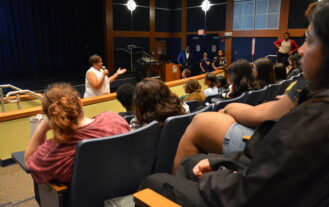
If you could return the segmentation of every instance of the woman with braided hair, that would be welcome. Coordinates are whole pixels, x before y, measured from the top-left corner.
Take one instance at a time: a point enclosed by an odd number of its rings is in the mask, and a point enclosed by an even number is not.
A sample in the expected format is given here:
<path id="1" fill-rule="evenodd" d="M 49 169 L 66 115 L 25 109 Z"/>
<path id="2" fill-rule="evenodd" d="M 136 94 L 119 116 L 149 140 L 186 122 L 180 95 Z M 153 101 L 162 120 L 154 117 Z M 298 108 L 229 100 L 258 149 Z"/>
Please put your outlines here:
<path id="1" fill-rule="evenodd" d="M 92 118 L 85 116 L 82 108 L 82 104 L 77 91 L 72 88 L 69 84 L 62 83 L 49 86 L 44 95 L 42 102 L 43 111 L 46 116 L 36 130 L 25 152 L 25 162 L 27 166 L 31 171 L 35 181 L 38 183 L 45 183 L 54 180 L 62 182 L 70 182 L 72 176 L 73 162 L 76 149 L 76 144 L 83 139 L 87 139 L 110 136 L 127 132 L 130 130 L 129 126 L 123 118 L 114 112 L 105 112 Z M 46 135 L 49 130 L 53 130 L 54 138 L 46 140 Z"/>

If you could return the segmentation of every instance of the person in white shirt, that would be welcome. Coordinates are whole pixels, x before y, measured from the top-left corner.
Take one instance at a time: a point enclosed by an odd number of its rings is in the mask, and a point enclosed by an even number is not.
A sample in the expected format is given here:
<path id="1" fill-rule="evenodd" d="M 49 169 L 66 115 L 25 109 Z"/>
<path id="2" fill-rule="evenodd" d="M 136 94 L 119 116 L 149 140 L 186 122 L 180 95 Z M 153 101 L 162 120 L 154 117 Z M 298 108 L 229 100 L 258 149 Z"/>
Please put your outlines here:
<path id="1" fill-rule="evenodd" d="M 217 77 L 216 75 L 211 73 L 207 73 L 205 77 L 204 83 L 208 86 L 208 88 L 204 90 L 204 94 L 206 97 L 214 95 L 217 95 L 218 93 L 218 89 L 216 84 L 217 82 Z"/>
<path id="2" fill-rule="evenodd" d="M 119 68 L 112 76 L 108 77 L 107 75 L 109 72 L 103 65 L 102 58 L 97 55 L 93 55 L 89 57 L 89 61 L 91 66 L 89 70 L 86 73 L 84 98 L 92 97 L 110 93 L 110 83 L 112 82 L 121 75 L 127 71 L 124 67 L 123 69 Z"/>

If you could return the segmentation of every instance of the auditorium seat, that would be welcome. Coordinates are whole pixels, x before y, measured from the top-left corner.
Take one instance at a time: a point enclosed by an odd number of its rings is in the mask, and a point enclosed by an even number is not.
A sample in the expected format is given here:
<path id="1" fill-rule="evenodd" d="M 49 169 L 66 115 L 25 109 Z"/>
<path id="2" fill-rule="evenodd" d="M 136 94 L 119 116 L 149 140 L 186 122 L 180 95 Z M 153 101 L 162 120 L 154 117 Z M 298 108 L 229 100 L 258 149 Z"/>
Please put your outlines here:
<path id="1" fill-rule="evenodd" d="M 289 78 L 291 79 L 287 79 L 280 82 L 281 86 L 282 84 L 281 90 L 279 94 L 284 94 L 284 93 L 287 88 L 293 81 L 293 77 Z"/>
<path id="2" fill-rule="evenodd" d="M 159 142 L 157 149 L 155 163 L 154 161 L 154 166 L 152 172 L 155 173 L 164 172 L 171 173 L 172 169 L 173 161 L 176 154 L 177 149 L 179 142 L 187 127 L 190 123 L 192 119 L 196 114 L 207 111 L 211 111 L 212 105 L 208 105 L 201 109 L 189 114 L 174 116 L 168 117 L 165 121 L 160 135 Z"/>
<path id="3" fill-rule="evenodd" d="M 55 189 L 48 186 L 54 186 L 48 184 L 42 188 L 39 187 L 41 198 L 41 206 L 64 206 L 76 207 L 103 206 L 104 200 L 130 194 L 136 192 L 141 181 L 151 174 L 152 165 L 154 160 L 157 146 L 160 129 L 158 122 L 154 121 L 136 130 L 127 133 L 104 138 L 87 139 L 82 141 L 77 144 L 77 149 L 73 169 L 73 174 L 70 186 L 65 192 L 60 192 L 60 194 L 56 194 Z M 20 162 L 20 166 L 25 166 L 23 158 Z M 43 191 L 48 191 L 45 195 Z M 59 205 L 59 201 L 63 201 Z M 16 157 L 14 152 L 13 157 Z"/>
<path id="4" fill-rule="evenodd" d="M 277 84 L 272 84 L 268 85 L 267 91 L 264 99 L 264 102 L 272 101 L 276 100 L 276 96 L 282 94 L 278 94 L 281 92 L 282 84 L 280 83 L 275 83 Z"/>
<path id="5" fill-rule="evenodd" d="M 219 110 L 224 108 L 227 105 L 231 103 L 244 103 L 245 98 L 247 93 L 244 93 L 239 96 L 235 98 L 229 99 L 217 100 L 212 110 L 213 111 L 219 111 Z"/>
<path id="6" fill-rule="evenodd" d="M 265 87 L 259 90 L 256 90 L 247 92 L 244 102 L 245 103 L 250 105 L 255 106 L 264 102 L 264 100 L 267 90 L 267 86 L 265 86 Z"/>
<path id="7" fill-rule="evenodd" d="M 123 117 L 127 122 L 129 124 L 131 120 L 136 116 L 134 115 L 124 115 Z"/>
<path id="8" fill-rule="evenodd" d="M 189 101 L 185 102 L 189 107 L 190 112 L 194 112 L 196 110 L 201 106 L 204 105 L 204 102 L 196 101 L 198 100 L 192 100 L 194 101 Z"/>
<path id="9" fill-rule="evenodd" d="M 206 97 L 205 102 L 207 103 L 211 103 L 209 104 L 213 103 L 212 100 L 214 98 L 220 98 L 223 96 L 220 94 L 215 94 L 217 95 L 213 95 Z"/>

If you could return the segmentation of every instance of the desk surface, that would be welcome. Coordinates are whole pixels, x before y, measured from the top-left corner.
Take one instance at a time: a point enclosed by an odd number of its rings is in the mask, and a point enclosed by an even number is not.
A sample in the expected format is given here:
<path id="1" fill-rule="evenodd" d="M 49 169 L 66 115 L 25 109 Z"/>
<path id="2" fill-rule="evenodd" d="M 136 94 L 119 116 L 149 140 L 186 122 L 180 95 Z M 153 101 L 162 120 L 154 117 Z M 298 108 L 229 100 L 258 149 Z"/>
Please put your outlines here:
<path id="1" fill-rule="evenodd" d="M 26 173 L 30 173 L 30 170 L 26 167 L 24 159 L 24 155 L 25 151 L 18 151 L 20 152 L 16 152 L 12 153 L 12 156 L 15 161 L 19 164 Z"/>

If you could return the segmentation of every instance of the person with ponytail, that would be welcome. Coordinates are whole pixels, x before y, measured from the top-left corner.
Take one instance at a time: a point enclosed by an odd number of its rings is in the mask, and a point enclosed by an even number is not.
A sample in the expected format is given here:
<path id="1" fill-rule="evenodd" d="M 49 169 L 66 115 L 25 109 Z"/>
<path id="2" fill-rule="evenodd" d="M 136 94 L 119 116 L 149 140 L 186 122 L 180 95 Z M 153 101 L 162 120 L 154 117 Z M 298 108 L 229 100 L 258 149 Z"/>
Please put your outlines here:
<path id="1" fill-rule="evenodd" d="M 85 116 L 83 111 L 81 99 L 79 98 L 78 93 L 71 85 L 62 83 L 49 86 L 44 95 L 42 102 L 42 108 L 45 116 L 33 135 L 26 149 L 24 157 L 26 165 L 31 171 L 35 181 L 38 183 L 44 183 L 55 180 L 66 183 L 71 181 L 74 157 L 76 149 L 76 144 L 81 140 L 99 137 L 105 137 L 123 133 L 130 131 L 128 123 L 120 116 L 113 112 L 105 112 L 92 118 Z M 48 130 L 53 130 L 53 138 L 46 140 Z"/>

